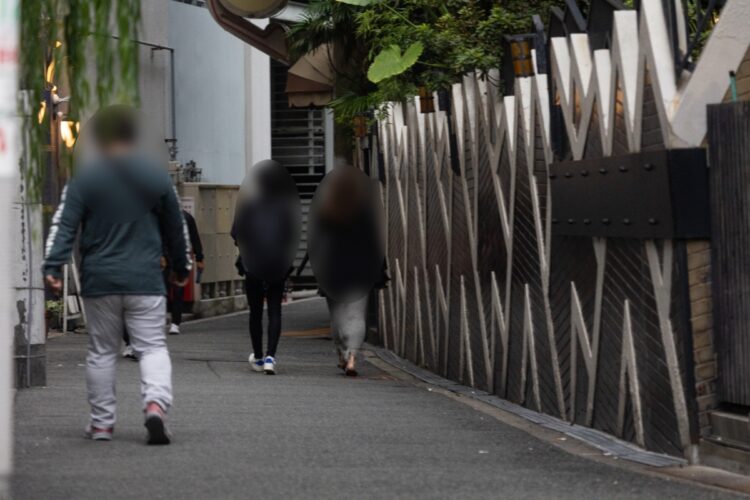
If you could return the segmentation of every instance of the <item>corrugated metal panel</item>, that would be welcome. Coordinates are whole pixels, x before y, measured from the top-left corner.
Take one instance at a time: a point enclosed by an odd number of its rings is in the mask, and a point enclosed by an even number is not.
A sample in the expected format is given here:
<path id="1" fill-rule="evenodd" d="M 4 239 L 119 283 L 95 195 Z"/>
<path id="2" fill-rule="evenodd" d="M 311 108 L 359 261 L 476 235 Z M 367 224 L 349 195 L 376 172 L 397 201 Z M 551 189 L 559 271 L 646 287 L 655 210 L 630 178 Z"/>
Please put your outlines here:
<path id="1" fill-rule="evenodd" d="M 272 146 L 272 159 L 278 161 L 289 170 L 297 185 L 302 202 L 303 214 L 303 222 L 301 239 L 295 266 L 300 264 L 307 250 L 307 216 L 311 200 L 318 185 L 325 174 L 325 134 L 324 113 L 323 109 L 301 108 L 289 108 L 285 91 L 288 67 L 272 60 L 271 64 L 272 106 L 271 126 Z M 309 288 L 316 285 L 310 266 L 308 264 L 299 278 L 293 277 L 294 288 Z"/>
<path id="2" fill-rule="evenodd" d="M 715 332 L 718 354 L 720 381 L 718 390 L 721 400 L 735 404 L 750 405 L 750 296 L 750 167 L 750 101 L 708 106 L 708 131 L 711 167 L 711 193 L 712 255 L 713 277 L 712 284 Z"/>

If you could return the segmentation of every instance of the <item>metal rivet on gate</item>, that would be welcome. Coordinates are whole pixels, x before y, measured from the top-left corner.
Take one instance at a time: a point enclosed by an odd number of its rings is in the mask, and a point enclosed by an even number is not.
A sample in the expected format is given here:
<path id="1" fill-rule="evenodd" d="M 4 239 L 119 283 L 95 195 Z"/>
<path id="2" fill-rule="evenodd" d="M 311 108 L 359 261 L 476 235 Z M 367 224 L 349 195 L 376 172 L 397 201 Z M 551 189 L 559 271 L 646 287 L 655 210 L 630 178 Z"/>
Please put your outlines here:
<path id="1" fill-rule="evenodd" d="M 569 223 L 567 224 L 574 224 L 575 222 L 576 221 L 572 218 L 569 218 L 567 222 Z"/>
<path id="2" fill-rule="evenodd" d="M 651 163 L 645 163 L 643 167 L 645 170 L 650 171 L 654 169 L 654 165 Z"/>
<path id="3" fill-rule="evenodd" d="M 581 176 L 585 177 L 589 175 L 589 172 L 586 170 L 582 170 L 581 172 Z"/>
<path id="4" fill-rule="evenodd" d="M 623 224 L 628 225 L 632 224 L 631 223 L 631 220 L 628 218 L 624 218 L 623 220 Z"/>
<path id="5" fill-rule="evenodd" d="M 607 173 L 607 169 L 602 167 L 602 168 L 599 169 L 599 173 L 604 175 L 605 174 Z"/>
<path id="6" fill-rule="evenodd" d="M 564 174 L 566 178 L 570 178 L 572 177 L 572 173 L 571 172 L 567 172 Z"/>
<path id="7" fill-rule="evenodd" d="M 609 218 L 604 218 L 603 217 L 602 222 L 605 225 L 609 225 L 610 223 L 611 222 Z"/>
<path id="8" fill-rule="evenodd" d="M 589 225 L 591 222 L 591 220 L 587 218 L 583 220 L 583 222 L 585 225 Z"/>
<path id="9" fill-rule="evenodd" d="M 620 165 L 619 167 L 619 171 L 624 173 L 628 171 L 628 168 L 624 165 Z"/>
<path id="10" fill-rule="evenodd" d="M 658 220 L 655 218 L 649 218 L 648 221 L 649 224 L 652 225 L 656 225 L 658 224 Z"/>
<path id="11" fill-rule="evenodd" d="M 548 177 L 553 180 L 557 177 L 556 174 L 552 173 L 548 175 Z"/>
<path id="12" fill-rule="evenodd" d="M 556 218 L 554 218 L 551 220 L 552 224 L 556 224 L 558 223 L 558 219 Z"/>

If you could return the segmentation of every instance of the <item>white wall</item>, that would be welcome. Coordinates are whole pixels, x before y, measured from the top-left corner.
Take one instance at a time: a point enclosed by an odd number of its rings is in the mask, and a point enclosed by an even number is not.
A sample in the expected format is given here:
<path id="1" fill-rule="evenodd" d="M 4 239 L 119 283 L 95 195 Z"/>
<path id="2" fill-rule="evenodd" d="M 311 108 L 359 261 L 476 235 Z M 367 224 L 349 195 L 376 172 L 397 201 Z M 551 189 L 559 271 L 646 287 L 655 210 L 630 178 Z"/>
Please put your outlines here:
<path id="1" fill-rule="evenodd" d="M 139 86 L 140 110 L 148 122 L 149 132 L 155 135 L 154 146 L 160 147 L 166 156 L 166 145 L 163 140 L 172 136 L 170 118 L 170 54 L 168 50 L 154 50 L 150 47 L 141 45 L 139 49 Z M 140 41 L 161 46 L 169 46 L 168 31 L 168 3 L 163 1 L 141 0 L 142 19 L 138 37 Z"/>
<path id="2" fill-rule="evenodd" d="M 248 46 L 222 29 L 213 19 L 207 9 L 176 2 L 168 2 L 169 18 L 169 45 L 175 49 L 176 113 L 177 118 L 178 160 L 183 163 L 194 159 L 203 172 L 203 182 L 228 184 L 241 184 L 247 166 L 261 159 L 270 158 L 270 63 L 268 57 Z"/>
<path id="3" fill-rule="evenodd" d="M 245 166 L 246 170 L 256 162 L 271 158 L 271 92 L 270 69 L 270 58 L 249 45 L 244 45 L 244 51 L 245 79 L 247 86 L 245 109 L 246 122 L 247 126 L 246 157 Z M 267 25 L 267 20 L 256 23 L 263 28 Z"/>

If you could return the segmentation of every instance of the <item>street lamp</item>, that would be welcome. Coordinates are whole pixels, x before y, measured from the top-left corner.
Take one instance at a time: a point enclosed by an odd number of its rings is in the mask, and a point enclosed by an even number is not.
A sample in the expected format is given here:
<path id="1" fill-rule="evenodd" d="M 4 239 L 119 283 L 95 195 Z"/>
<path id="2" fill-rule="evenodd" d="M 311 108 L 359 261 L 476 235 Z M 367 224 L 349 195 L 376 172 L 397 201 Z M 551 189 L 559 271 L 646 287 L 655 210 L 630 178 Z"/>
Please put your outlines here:
<path id="1" fill-rule="evenodd" d="M 521 35 L 517 36 L 509 37 L 510 50 L 513 63 L 513 70 L 516 77 L 526 77 L 534 75 L 533 62 L 531 54 L 531 48 L 528 36 Z"/>
<path id="2" fill-rule="evenodd" d="M 509 35 L 503 37 L 503 47 L 501 73 L 503 82 L 502 87 L 503 94 L 507 96 L 514 94 L 514 83 L 517 78 L 528 77 L 535 75 L 534 58 L 532 54 L 532 48 L 536 48 L 538 56 L 539 52 L 539 46 L 537 46 L 537 34 L 533 33 L 525 33 L 527 34 Z"/>
<path id="3" fill-rule="evenodd" d="M 420 108 L 420 112 L 424 114 L 433 113 L 435 112 L 434 97 L 432 92 L 428 88 L 424 86 L 420 86 L 418 90 L 419 94 Z"/>

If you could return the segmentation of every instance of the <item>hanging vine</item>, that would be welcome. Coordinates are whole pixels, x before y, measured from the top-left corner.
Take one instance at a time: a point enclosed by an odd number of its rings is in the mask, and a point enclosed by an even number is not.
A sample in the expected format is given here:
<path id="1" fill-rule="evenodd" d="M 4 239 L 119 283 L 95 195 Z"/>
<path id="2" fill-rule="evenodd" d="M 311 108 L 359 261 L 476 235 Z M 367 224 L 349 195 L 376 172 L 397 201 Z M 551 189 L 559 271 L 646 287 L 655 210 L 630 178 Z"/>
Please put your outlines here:
<path id="1" fill-rule="evenodd" d="M 67 120 L 78 121 L 96 106 L 111 104 L 115 95 L 116 102 L 135 105 L 138 101 L 138 78 L 139 52 L 136 43 L 141 16 L 141 0 L 24 0 L 21 4 L 21 42 L 20 67 L 21 113 L 24 119 L 25 149 L 21 169 L 28 195 L 33 199 L 39 199 L 48 162 L 47 153 L 49 143 L 51 114 L 60 111 L 65 113 Z M 92 93 L 91 80 L 96 82 Z"/>

